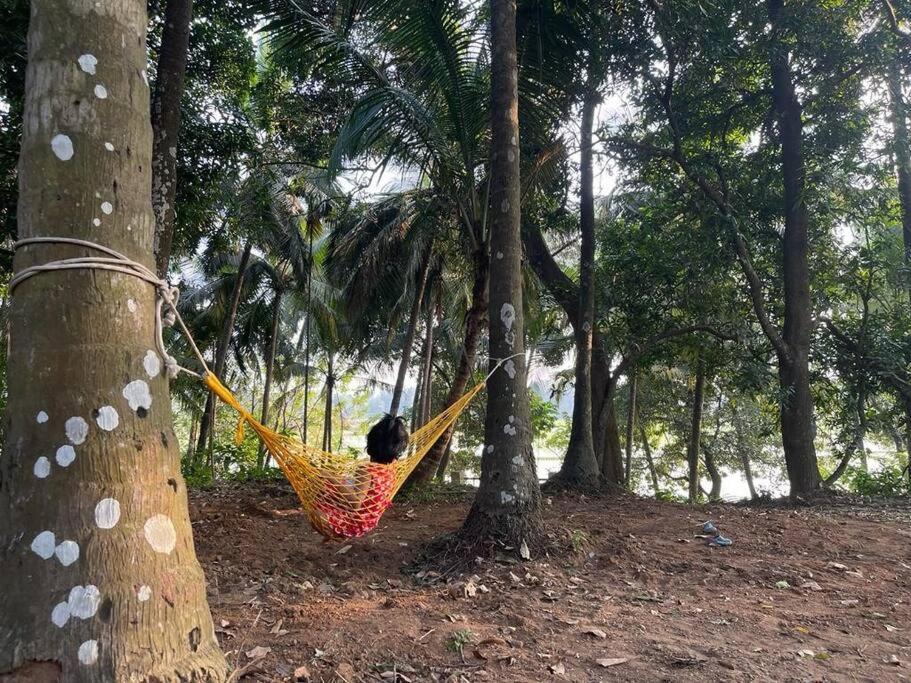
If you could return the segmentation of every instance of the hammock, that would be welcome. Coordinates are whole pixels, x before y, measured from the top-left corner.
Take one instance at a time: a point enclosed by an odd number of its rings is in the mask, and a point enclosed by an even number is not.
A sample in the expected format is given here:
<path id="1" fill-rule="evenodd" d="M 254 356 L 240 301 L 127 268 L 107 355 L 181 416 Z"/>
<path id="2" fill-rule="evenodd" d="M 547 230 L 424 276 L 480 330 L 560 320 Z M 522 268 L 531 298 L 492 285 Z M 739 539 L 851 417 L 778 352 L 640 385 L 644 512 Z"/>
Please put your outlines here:
<path id="1" fill-rule="evenodd" d="M 245 423 L 255 431 L 294 489 L 314 528 L 328 538 L 351 538 L 364 535 L 375 528 L 384 512 L 389 508 L 395 495 L 432 446 L 457 419 L 471 401 L 485 387 L 485 382 L 479 383 L 446 409 L 412 434 L 405 454 L 393 463 L 381 464 L 320 450 L 278 433 L 261 424 L 238 401 L 213 373 L 208 372 L 202 377 L 209 389 L 240 415 L 234 440 L 239 443 L 243 440 Z"/>

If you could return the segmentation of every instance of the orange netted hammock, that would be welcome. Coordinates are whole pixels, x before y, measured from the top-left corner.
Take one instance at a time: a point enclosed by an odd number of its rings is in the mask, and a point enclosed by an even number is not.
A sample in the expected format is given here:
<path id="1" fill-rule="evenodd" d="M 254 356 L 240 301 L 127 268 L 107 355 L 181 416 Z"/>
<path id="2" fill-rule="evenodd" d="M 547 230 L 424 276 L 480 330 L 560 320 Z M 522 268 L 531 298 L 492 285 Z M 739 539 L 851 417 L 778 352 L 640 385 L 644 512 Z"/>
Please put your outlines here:
<path id="1" fill-rule="evenodd" d="M 485 387 L 485 382 L 479 383 L 441 413 L 410 435 L 409 444 L 404 455 L 391 464 L 373 463 L 366 459 L 323 451 L 277 433 L 260 423 L 238 401 L 213 373 L 207 372 L 203 377 L 205 384 L 224 402 L 240 414 L 235 439 L 239 443 L 243 440 L 245 423 L 256 432 L 296 492 L 314 528 L 328 538 L 348 538 L 360 536 L 374 529 L 395 495 L 432 446 L 457 419 L 471 401 Z"/>

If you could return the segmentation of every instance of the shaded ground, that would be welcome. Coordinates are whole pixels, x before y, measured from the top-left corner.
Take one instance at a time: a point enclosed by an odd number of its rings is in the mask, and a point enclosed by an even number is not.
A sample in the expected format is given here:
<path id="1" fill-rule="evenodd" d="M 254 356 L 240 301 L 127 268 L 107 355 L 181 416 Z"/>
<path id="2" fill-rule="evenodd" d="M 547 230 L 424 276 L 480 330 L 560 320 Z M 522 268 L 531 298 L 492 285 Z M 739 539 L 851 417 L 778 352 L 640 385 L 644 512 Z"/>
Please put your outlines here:
<path id="1" fill-rule="evenodd" d="M 911 668 L 911 508 L 840 505 L 797 510 L 716 505 L 699 508 L 631 499 L 615 500 L 555 498 L 546 510 L 551 527 L 574 551 L 520 565 L 483 563 L 469 576 L 443 584 L 421 586 L 401 570 L 431 537 L 459 527 L 470 501 L 395 506 L 374 535 L 347 544 L 325 543 L 294 510 L 296 498 L 284 487 L 262 486 L 193 493 L 191 503 L 197 548 L 209 582 L 209 594 L 219 638 L 230 662 L 251 681 L 290 681 L 296 669 L 303 680 L 322 681 L 608 681 L 612 680 L 721 681 L 908 681 Z M 712 518 L 735 543 L 728 549 L 710 548 L 694 535 L 705 518 Z"/>

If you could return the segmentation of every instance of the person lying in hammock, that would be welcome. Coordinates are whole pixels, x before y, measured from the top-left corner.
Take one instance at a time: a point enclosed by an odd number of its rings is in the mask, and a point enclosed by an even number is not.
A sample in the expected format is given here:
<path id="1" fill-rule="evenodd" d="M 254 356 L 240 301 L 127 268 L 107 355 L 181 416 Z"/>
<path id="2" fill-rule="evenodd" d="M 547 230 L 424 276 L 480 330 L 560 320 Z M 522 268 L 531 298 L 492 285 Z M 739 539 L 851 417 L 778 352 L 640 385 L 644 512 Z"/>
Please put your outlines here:
<path id="1" fill-rule="evenodd" d="M 406 451 L 409 441 L 409 436 L 402 417 L 393 417 L 387 414 L 369 430 L 367 437 L 367 450 L 370 460 L 366 463 L 359 463 L 351 475 L 343 477 L 327 477 L 325 487 L 317 496 L 315 517 L 312 521 L 319 531 L 341 538 L 352 538 L 362 536 L 371 531 L 377 526 L 382 515 L 391 504 L 396 480 L 395 468 L 388 467 Z"/>

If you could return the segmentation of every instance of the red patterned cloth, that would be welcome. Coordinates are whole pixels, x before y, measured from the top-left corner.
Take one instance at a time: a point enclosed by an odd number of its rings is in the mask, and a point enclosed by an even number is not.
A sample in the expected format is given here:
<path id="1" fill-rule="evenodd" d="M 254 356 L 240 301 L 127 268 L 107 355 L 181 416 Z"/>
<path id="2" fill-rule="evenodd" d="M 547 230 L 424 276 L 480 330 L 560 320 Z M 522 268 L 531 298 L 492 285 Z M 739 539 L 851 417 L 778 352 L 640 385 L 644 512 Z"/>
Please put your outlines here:
<path id="1" fill-rule="evenodd" d="M 395 483 L 395 471 L 391 466 L 375 463 L 369 463 L 363 468 L 370 478 L 370 484 L 363 500 L 358 508 L 354 509 L 342 506 L 336 501 L 340 498 L 337 489 L 327 490 L 321 500 L 316 503 L 316 507 L 335 536 L 343 538 L 353 538 L 362 536 L 375 529 L 384 513 L 392 504 L 392 493 Z"/>

